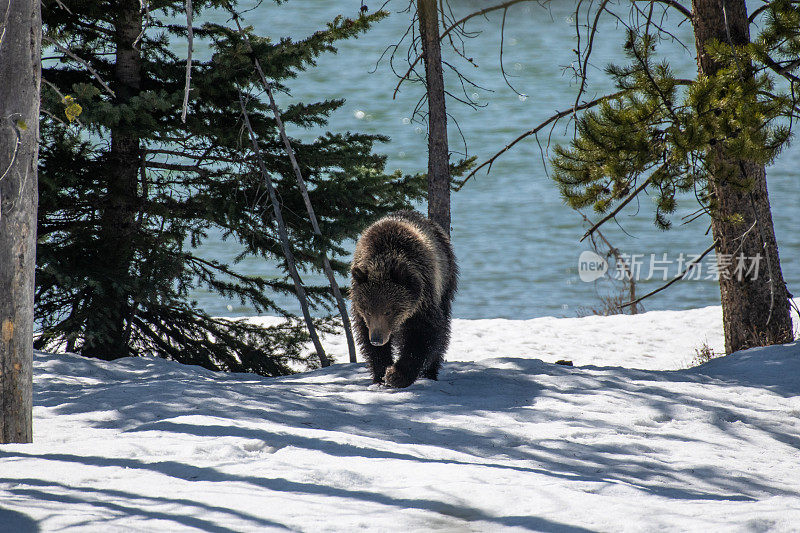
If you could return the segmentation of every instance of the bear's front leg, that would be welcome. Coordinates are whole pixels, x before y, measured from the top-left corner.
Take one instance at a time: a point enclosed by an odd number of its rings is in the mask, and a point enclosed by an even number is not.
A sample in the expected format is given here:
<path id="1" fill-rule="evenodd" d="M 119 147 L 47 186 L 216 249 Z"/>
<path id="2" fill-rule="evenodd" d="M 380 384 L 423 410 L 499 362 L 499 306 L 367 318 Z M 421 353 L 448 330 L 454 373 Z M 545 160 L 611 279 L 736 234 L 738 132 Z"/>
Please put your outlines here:
<path id="1" fill-rule="evenodd" d="M 364 321 L 360 316 L 356 316 L 354 323 L 354 332 L 362 353 L 366 359 L 367 365 L 371 372 L 373 383 L 383 383 L 387 367 L 392 364 L 393 360 L 392 356 L 391 341 L 382 346 L 375 346 L 370 343 L 369 338 L 369 331 Z"/>
<path id="2" fill-rule="evenodd" d="M 387 386 L 399 388 L 407 387 L 416 381 L 424 365 L 435 353 L 437 349 L 436 342 L 438 338 L 429 321 L 418 318 L 412 318 L 405 324 L 400 341 L 399 359 L 386 370 L 384 381 Z"/>
<path id="3" fill-rule="evenodd" d="M 395 388 L 404 388 L 409 386 L 417 380 L 421 366 L 417 369 L 415 365 L 410 366 L 402 363 L 399 359 L 398 362 L 388 368 L 386 371 L 383 381 L 387 386 Z"/>

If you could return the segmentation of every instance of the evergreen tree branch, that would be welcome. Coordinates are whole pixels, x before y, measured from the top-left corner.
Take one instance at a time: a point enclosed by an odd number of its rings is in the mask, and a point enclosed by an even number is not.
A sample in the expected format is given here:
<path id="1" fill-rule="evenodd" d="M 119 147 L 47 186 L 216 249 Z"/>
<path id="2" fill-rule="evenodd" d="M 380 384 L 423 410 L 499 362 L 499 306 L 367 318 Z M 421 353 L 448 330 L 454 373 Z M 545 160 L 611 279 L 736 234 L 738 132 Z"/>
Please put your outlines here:
<path id="1" fill-rule="evenodd" d="M 186 165 L 174 163 L 170 163 L 155 161 L 143 161 L 143 166 L 147 168 L 156 169 L 177 171 L 190 172 L 195 172 L 203 176 L 216 175 L 224 174 L 225 172 L 221 170 L 215 171 L 201 167 L 199 163 L 192 165 Z"/>
<path id="2" fill-rule="evenodd" d="M 233 158 L 217 155 L 210 156 L 206 153 L 198 154 L 194 154 L 189 152 L 164 149 L 156 149 L 148 148 L 144 151 L 147 155 L 152 154 L 157 154 L 170 155 L 185 158 L 193 159 L 202 161 L 207 160 L 215 162 L 225 162 L 234 163 L 239 161 Z"/>
<path id="3" fill-rule="evenodd" d="M 244 283 L 252 283 L 253 279 L 245 275 L 240 274 L 232 270 L 226 266 L 215 261 L 209 261 L 189 253 L 183 254 L 183 259 L 202 265 L 208 269 L 213 269 Z M 211 270 L 206 270 L 210 273 L 211 273 Z"/>
<path id="4" fill-rule="evenodd" d="M 639 63 L 648 80 L 653 88 L 658 94 L 663 104 L 670 114 L 674 122 L 678 124 L 679 120 L 672 106 L 670 99 L 665 94 L 654 78 L 650 69 L 649 58 L 646 51 L 644 56 L 640 55 L 636 45 L 633 45 L 631 49 L 632 54 Z"/>

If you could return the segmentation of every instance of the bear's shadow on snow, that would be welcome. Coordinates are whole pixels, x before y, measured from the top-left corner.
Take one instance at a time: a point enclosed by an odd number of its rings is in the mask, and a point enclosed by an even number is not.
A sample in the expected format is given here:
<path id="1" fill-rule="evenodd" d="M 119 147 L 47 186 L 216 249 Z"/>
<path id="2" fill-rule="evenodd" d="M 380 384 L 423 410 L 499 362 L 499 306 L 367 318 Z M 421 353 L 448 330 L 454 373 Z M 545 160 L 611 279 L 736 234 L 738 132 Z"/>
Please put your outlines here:
<path id="1" fill-rule="evenodd" d="M 698 368 L 680 371 L 649 371 L 612 367 L 563 367 L 525 358 L 499 358 L 487 363 L 446 363 L 440 382 L 421 380 L 409 388 L 395 391 L 369 390 L 370 376 L 360 365 L 349 364 L 280 379 L 222 376 L 197 370 L 168 372 L 164 377 L 155 371 L 117 383 L 102 382 L 71 389 L 59 383 L 37 389 L 36 404 L 54 407 L 66 414 L 118 409 L 117 418 L 100 417 L 93 425 L 128 432 L 157 431 L 214 438 L 237 437 L 262 441 L 274 452 L 288 446 L 323 452 L 330 456 L 390 459 L 427 463 L 475 465 L 554 477 L 567 481 L 618 482 L 661 497 L 678 500 L 755 501 L 765 494 L 788 493 L 756 472 L 740 472 L 711 466 L 675 471 L 662 462 L 648 457 L 633 445 L 574 442 L 564 439 L 538 439 L 505 430 L 501 425 L 480 425 L 481 418 L 522 416 L 527 421 L 552 421 L 552 413 L 535 409 L 539 397 L 576 400 L 585 395 L 608 394 L 657 410 L 659 420 L 670 420 L 679 406 L 695 407 L 710 413 L 715 424 L 726 431 L 730 422 L 741 421 L 763 432 L 766 436 L 800 449 L 800 439 L 777 425 L 747 418 L 747 397 L 743 394 L 723 405 L 704 394 L 677 394 L 665 385 L 672 382 L 712 383 L 716 386 L 767 386 L 781 396 L 800 393 L 796 380 L 785 376 L 788 371 L 798 375 L 798 365 L 788 354 L 772 351 L 757 354 L 736 354 Z M 568 524 L 545 523 L 534 517 L 495 517 L 473 508 L 424 499 L 395 499 L 378 493 L 265 477 L 236 475 L 174 461 L 143 462 L 133 459 L 54 454 L 0 453 L 0 457 L 31 457 L 99 466 L 114 466 L 149 470 L 183 480 L 242 481 L 264 489 L 351 498 L 393 506 L 426 509 L 442 514 L 539 531 L 570 531 Z M 292 427 L 319 429 L 380 439 L 390 443 L 433 446 L 473 455 L 470 461 L 421 457 L 410 451 L 364 447 L 326 438 L 292 434 Z M 600 420 L 585 412 L 578 412 L 563 421 L 575 429 L 629 431 L 628 421 Z M 685 435 L 662 426 L 657 432 L 658 443 L 701 441 L 703 436 Z M 230 419 L 230 424 L 180 418 L 193 415 Z M 562 377 L 559 387 L 542 385 L 542 376 Z M 453 416 L 472 418 L 477 423 L 440 423 Z M 133 400 L 129 406 L 119 406 L 120 392 Z M 741 372 L 754 366 L 763 370 L 752 377 Z"/>

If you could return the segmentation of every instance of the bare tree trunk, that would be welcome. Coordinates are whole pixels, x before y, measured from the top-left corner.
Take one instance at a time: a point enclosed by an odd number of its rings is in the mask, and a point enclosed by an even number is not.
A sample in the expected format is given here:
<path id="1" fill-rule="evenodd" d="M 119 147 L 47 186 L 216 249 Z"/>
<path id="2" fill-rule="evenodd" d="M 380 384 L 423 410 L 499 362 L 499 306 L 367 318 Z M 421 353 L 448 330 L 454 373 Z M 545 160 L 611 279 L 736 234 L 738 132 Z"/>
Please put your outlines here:
<path id="1" fill-rule="evenodd" d="M 89 317 L 86 328 L 86 341 L 82 350 L 83 355 L 105 359 L 113 359 L 129 355 L 127 324 L 130 316 L 131 296 L 127 289 L 130 281 L 133 258 L 133 240 L 136 229 L 136 216 L 138 208 L 138 181 L 141 163 L 140 137 L 127 132 L 124 124 L 111 130 L 111 146 L 108 171 L 106 177 L 106 195 L 101 216 L 97 260 L 105 264 L 106 279 L 100 280 L 100 289 L 95 291 L 90 304 Z M 116 46 L 114 89 L 119 102 L 124 102 L 138 94 L 141 83 L 141 64 L 140 51 L 133 47 L 142 30 L 143 16 L 138 2 L 127 2 L 127 8 L 122 11 L 115 22 Z"/>
<path id="2" fill-rule="evenodd" d="M 731 256 L 738 257 L 760 257 L 758 276 L 752 274 L 739 279 L 728 267 L 728 275 L 720 275 L 721 297 L 726 348 L 727 353 L 751 347 L 790 342 L 793 336 L 788 293 L 782 274 L 768 196 L 765 166 L 731 157 L 721 147 L 715 149 L 711 163 L 716 177 L 709 186 L 714 198 L 712 224 L 713 234 L 717 241 L 716 252 L 719 262 L 721 257 Z M 750 39 L 745 0 L 693 0 L 694 25 L 699 71 L 704 74 L 712 74 L 720 68 L 704 50 L 713 39 L 735 45 L 747 44 Z M 742 76 L 753 76 L 750 63 L 746 58 L 742 58 Z M 732 182 L 753 184 L 749 190 L 737 187 Z M 735 215 L 741 216 L 740 222 L 736 222 Z"/>
<path id="3" fill-rule="evenodd" d="M 32 442 L 32 377 L 34 277 L 38 197 L 37 180 L 41 30 L 40 0 L 0 0 L 0 128 L 0 443 Z"/>
<path id="4" fill-rule="evenodd" d="M 309 217 L 315 236 L 323 237 L 309 196 L 307 187 L 290 141 L 285 129 L 281 114 L 275 101 L 272 89 L 272 85 L 266 78 L 258 60 L 253 56 L 253 62 L 268 96 L 269 102 L 271 108 L 288 156 L 292 165 Z M 324 271 L 328 279 L 332 292 L 337 304 L 342 320 L 349 352 L 349 359 L 351 363 L 357 362 L 356 352 L 349 315 L 329 260 L 326 249 L 322 253 Z M 252 49 L 248 40 L 248 48 Z M 242 111 L 246 114 L 244 107 Z M 241 34 L 241 27 L 238 28 Z"/>
<path id="5" fill-rule="evenodd" d="M 439 224 L 449 236 L 450 230 L 450 188 L 449 153 L 447 133 L 447 119 L 439 31 L 438 4 L 436 0 L 418 0 L 418 8 L 420 31 L 426 75 L 426 85 L 429 111 L 428 115 L 429 131 L 428 147 L 429 151 L 428 172 L 428 215 L 430 219 Z"/>
<path id="6" fill-rule="evenodd" d="M 309 333 L 322 367 L 330 366 L 331 362 L 328 358 L 321 343 L 309 311 L 307 295 L 299 275 L 289 241 L 286 226 L 282 214 L 279 201 L 269 173 L 266 168 L 258 141 L 251 124 L 243 97 L 240 91 L 239 99 L 245 125 L 248 131 L 262 177 L 267 187 L 278 229 L 281 245 L 290 275 L 293 281 L 295 289 Z"/>

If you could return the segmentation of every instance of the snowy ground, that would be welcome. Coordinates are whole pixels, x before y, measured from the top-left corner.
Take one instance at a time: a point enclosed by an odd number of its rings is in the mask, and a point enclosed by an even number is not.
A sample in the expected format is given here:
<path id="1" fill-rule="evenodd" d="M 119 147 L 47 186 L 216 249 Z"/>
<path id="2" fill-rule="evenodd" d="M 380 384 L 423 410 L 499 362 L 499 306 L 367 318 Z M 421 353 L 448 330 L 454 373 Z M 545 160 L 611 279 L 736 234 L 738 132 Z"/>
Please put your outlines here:
<path id="1" fill-rule="evenodd" d="M 129 359 L 106 363 L 65 355 L 38 354 L 36 358 L 35 444 L 0 446 L 0 532 L 81 530 L 86 531 L 534 531 L 799 531 L 800 522 L 800 343 L 739 353 L 687 370 L 698 346 L 722 347 L 719 307 L 681 312 L 651 312 L 643 315 L 562 319 L 456 321 L 449 358 L 439 382 L 421 381 L 401 392 L 371 387 L 363 365 L 341 364 L 322 370 L 280 379 L 218 374 L 161 360 Z M 327 339 L 328 348 L 342 356 L 346 351 L 340 339 Z M 571 359 L 576 367 L 553 365 L 556 359 Z"/>

